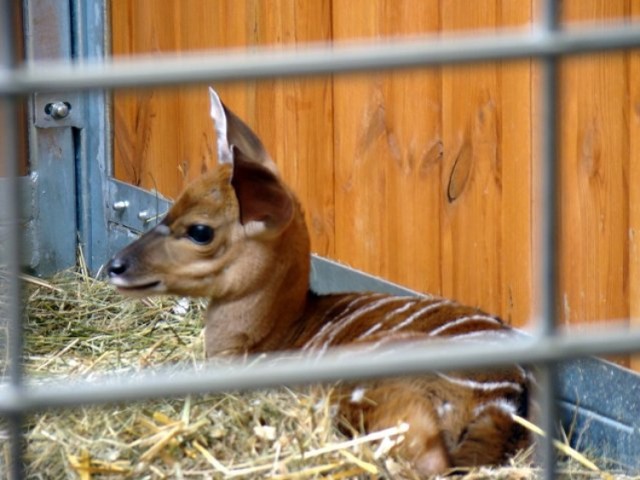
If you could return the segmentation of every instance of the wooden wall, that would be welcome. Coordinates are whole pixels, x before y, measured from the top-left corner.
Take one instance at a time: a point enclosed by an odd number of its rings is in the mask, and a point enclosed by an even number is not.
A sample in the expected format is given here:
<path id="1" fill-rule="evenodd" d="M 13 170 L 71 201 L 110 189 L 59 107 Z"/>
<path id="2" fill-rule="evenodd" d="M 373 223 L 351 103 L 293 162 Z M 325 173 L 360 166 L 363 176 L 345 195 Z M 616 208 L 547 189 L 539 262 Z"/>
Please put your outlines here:
<path id="1" fill-rule="evenodd" d="M 306 206 L 314 251 L 419 290 L 449 296 L 499 314 L 519 326 L 530 324 L 533 310 L 538 166 L 538 66 L 534 61 L 518 62 L 295 80 L 275 80 L 216 86 L 227 103 L 257 131 Z M 640 317 L 640 128 L 640 55 L 636 52 L 596 55 L 563 61 L 561 101 L 562 219 L 562 317 L 568 324 Z M 166 0 L 111 0 L 114 55 L 284 44 L 453 32 L 504 27 L 529 28 L 538 14 L 538 0 Z M 214 161 L 214 139 L 208 116 L 208 95 L 204 87 L 168 91 L 152 90 L 115 95 L 115 174 L 120 178 L 173 196 Z M 576 21 L 609 22 L 613 19 L 631 21 L 640 14 L 640 0 L 564 0 L 562 15 L 566 23 Z"/>

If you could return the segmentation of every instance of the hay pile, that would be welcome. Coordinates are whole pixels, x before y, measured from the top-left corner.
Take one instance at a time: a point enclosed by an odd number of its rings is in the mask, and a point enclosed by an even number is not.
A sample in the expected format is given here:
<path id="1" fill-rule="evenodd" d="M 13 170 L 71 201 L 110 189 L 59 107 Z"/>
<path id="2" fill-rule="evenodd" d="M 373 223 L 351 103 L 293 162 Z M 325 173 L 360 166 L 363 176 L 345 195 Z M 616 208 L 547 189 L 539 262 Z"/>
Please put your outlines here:
<path id="1" fill-rule="evenodd" d="M 315 386 L 292 390 L 285 388 L 239 394 L 208 395 L 106 407 L 87 407 L 70 410 L 45 412 L 28 418 L 26 459 L 29 478 L 134 478 L 138 479 L 175 478 L 277 478 L 281 479 L 342 478 L 417 478 L 404 462 L 389 451 L 391 443 L 401 435 L 401 428 L 353 439 L 344 436 L 334 428 L 327 398 L 330 387 Z M 33 379 L 54 376 L 63 381 L 72 377 L 90 377 L 101 373 L 128 372 L 177 362 L 198 364 L 202 362 L 201 316 L 204 304 L 179 299 L 126 300 L 103 282 L 92 279 L 82 267 L 75 271 L 66 271 L 47 281 L 26 278 L 26 370 Z M 538 474 L 531 466 L 531 453 L 527 452 L 514 460 L 511 466 L 494 470 L 482 469 L 461 474 L 460 479 L 501 478 L 517 479 L 536 478 Z M 563 470 L 570 476 L 585 476 L 585 468 L 575 463 L 567 463 Z"/>

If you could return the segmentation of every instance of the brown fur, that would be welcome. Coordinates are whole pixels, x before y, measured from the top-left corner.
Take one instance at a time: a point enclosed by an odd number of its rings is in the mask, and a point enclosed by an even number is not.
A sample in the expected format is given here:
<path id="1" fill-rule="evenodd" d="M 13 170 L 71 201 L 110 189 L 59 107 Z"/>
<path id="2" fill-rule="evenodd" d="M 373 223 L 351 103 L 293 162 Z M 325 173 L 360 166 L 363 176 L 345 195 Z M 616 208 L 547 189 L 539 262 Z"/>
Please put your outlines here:
<path id="1" fill-rule="evenodd" d="M 293 192 L 278 176 L 273 162 L 252 131 L 225 107 L 229 130 L 234 165 L 223 164 L 199 178 L 184 191 L 161 224 L 115 255 L 108 267 L 111 280 L 123 293 L 143 295 L 169 293 L 210 298 L 205 320 L 205 346 L 207 356 L 269 352 L 279 350 L 304 350 L 319 353 L 332 346 L 351 344 L 365 347 L 433 337 L 455 337 L 476 332 L 508 334 L 509 329 L 499 320 L 472 308 L 439 298 L 392 297 L 388 295 L 353 293 L 318 296 L 309 290 L 310 248 L 303 212 Z M 526 434 L 511 418 L 510 407 L 525 415 L 527 408 L 527 375 L 517 367 L 494 372 L 433 374 L 418 378 L 370 382 L 364 385 L 364 398 L 351 398 L 356 385 L 346 385 L 338 390 L 337 400 L 342 418 L 353 427 L 375 430 L 407 422 L 410 428 L 401 447 L 403 452 L 424 474 L 439 473 L 450 467 L 500 463 L 528 442 Z M 202 226 L 213 230 L 212 240 L 198 243 L 189 232 L 193 226 Z"/>

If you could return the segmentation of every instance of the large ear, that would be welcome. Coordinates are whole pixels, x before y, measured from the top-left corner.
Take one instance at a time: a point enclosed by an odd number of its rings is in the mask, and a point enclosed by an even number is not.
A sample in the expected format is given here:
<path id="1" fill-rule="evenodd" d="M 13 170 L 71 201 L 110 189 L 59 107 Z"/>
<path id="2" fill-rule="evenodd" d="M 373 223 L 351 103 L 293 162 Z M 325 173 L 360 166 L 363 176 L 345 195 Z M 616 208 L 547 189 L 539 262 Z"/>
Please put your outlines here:
<path id="1" fill-rule="evenodd" d="M 293 217 L 294 209 L 293 199 L 278 177 L 266 167 L 247 159 L 245 153 L 233 147 L 234 161 L 231 183 L 235 191 L 240 210 L 240 222 L 246 227 L 246 231 L 252 235 L 267 232 L 278 234 L 289 224 Z"/>
<path id="2" fill-rule="evenodd" d="M 278 173 L 276 165 L 264 147 L 257 135 L 238 117 L 229 109 L 227 108 L 213 89 L 209 87 L 211 106 L 210 114 L 212 119 L 214 120 L 216 133 L 218 137 L 218 157 L 222 163 L 231 163 L 232 159 L 230 147 L 234 145 L 242 151 L 248 161 L 254 162 L 262 165 L 275 174 Z"/>
<path id="3" fill-rule="evenodd" d="M 233 156 L 229 145 L 227 131 L 227 120 L 224 107 L 219 97 L 213 88 L 209 87 L 210 99 L 210 115 L 214 123 L 214 128 L 216 132 L 217 140 L 217 145 L 218 161 L 221 163 L 233 163 Z"/>

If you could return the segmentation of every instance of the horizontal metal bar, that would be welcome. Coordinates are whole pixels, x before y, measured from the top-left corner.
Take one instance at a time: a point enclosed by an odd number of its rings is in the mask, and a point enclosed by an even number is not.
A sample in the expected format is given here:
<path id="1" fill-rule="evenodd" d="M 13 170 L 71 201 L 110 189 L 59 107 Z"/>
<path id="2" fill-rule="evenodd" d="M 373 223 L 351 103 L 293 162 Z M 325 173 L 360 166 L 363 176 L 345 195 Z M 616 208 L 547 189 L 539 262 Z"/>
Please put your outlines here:
<path id="1" fill-rule="evenodd" d="M 119 59 L 106 63 L 83 63 L 37 62 L 15 70 L 0 70 L 0 95 L 19 95 L 33 92 L 76 91 L 105 88 L 143 87 L 293 76 L 356 72 L 361 71 L 501 60 L 558 55 L 571 55 L 625 48 L 640 47 L 640 25 L 618 25 L 605 28 L 584 28 L 567 31 L 548 32 L 506 33 L 500 35 L 443 37 L 426 36 L 407 40 L 387 40 L 375 43 L 310 45 L 278 50 L 262 47 L 252 51 L 238 50 L 192 55 L 187 54 L 157 55 L 150 57 L 137 56 L 132 59 Z"/>
<path id="2" fill-rule="evenodd" d="M 320 358 L 287 356 L 249 359 L 248 366 L 243 362 L 228 366 L 216 364 L 204 365 L 202 370 L 153 369 L 140 374 L 101 377 L 91 381 L 70 382 L 68 378 L 58 383 L 53 379 L 45 385 L 32 385 L 28 387 L 5 385 L 0 386 L 0 416 L 29 412 L 55 407 L 69 407 L 87 404 L 100 404 L 193 394 L 264 388 L 285 384 L 290 385 L 328 381 L 378 378 L 399 375 L 413 375 L 436 370 L 488 368 L 512 363 L 529 364 L 558 362 L 596 354 L 622 354 L 639 351 L 640 331 L 618 331 L 584 335 L 560 335 L 552 338 L 514 337 L 513 342 L 503 344 L 434 342 L 402 346 L 402 352 L 381 350 L 374 355 L 356 351 L 337 351 Z"/>

